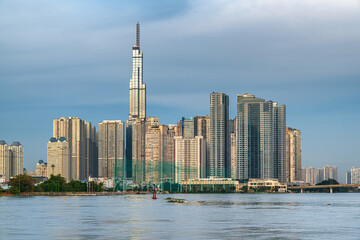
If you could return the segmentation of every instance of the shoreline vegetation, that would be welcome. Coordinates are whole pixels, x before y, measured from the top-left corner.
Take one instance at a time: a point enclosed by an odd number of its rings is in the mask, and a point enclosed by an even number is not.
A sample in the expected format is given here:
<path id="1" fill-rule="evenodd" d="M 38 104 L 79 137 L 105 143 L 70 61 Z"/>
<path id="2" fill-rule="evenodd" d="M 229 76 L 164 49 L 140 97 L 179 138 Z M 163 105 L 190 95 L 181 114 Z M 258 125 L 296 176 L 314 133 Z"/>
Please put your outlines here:
<path id="1" fill-rule="evenodd" d="M 150 192 L 141 192 L 128 191 L 124 192 L 71 192 L 25 192 L 18 194 L 14 194 L 6 192 L 4 192 L 0 193 L 0 197 L 25 197 L 46 196 L 55 196 L 53 197 L 60 196 L 106 196 L 129 195 L 152 195 L 152 193 Z M 277 193 L 275 192 L 258 192 L 252 193 L 248 192 L 246 193 L 242 192 L 230 193 L 209 193 L 189 192 L 185 192 L 181 193 L 170 193 L 175 195 L 182 194 L 199 194 L 203 195 L 212 194 L 240 194 L 238 195 L 247 194 L 253 194 L 251 195 L 258 194 L 292 194 L 294 193 L 292 192 Z M 169 193 L 159 192 L 158 195 L 171 194 Z M 329 193 L 327 192 L 307 192 L 307 194 L 310 193 Z M 338 192 L 341 193 L 360 193 L 360 192 Z M 293 194 L 301 194 L 303 193 L 296 192 L 296 193 Z"/>
<path id="2" fill-rule="evenodd" d="M 99 184 L 94 182 L 77 181 L 73 180 L 69 182 L 59 175 L 55 176 L 53 175 L 47 180 L 39 184 L 35 184 L 35 180 L 30 176 L 24 175 L 18 175 L 10 180 L 9 184 L 10 188 L 6 190 L 0 188 L 0 196 L 25 196 L 23 197 L 32 196 L 102 196 L 125 195 L 153 194 L 152 188 L 146 189 L 136 188 L 125 191 L 115 191 L 112 189 L 104 189 L 102 183 Z M 172 194 L 235 194 L 273 194 L 296 193 L 301 192 L 290 192 L 290 191 L 281 193 L 276 191 L 273 189 L 268 189 L 264 187 L 260 187 L 255 189 L 249 188 L 245 187 L 240 192 L 236 192 L 232 189 L 215 189 L 218 191 L 200 191 L 196 190 L 190 191 L 187 190 L 170 192 Z M 350 188 L 333 188 L 335 192 L 360 192 Z M 318 185 L 339 184 L 336 180 L 330 179 L 318 184 Z M 328 193 L 328 189 L 315 189 L 317 190 L 305 191 L 308 193 Z M 169 194 L 170 191 L 159 191 L 158 194 Z"/>

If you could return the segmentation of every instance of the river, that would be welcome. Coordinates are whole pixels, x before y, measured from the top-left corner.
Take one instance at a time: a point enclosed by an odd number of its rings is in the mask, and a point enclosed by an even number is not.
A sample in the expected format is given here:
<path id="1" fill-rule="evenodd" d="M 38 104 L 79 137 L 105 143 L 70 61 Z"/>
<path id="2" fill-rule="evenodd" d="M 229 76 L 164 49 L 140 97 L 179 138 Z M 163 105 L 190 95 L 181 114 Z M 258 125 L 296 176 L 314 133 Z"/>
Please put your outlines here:
<path id="1" fill-rule="evenodd" d="M 321 193 L 303 194 L 192 194 L 158 195 L 158 200 L 152 200 L 150 195 L 96 196 L 64 197 L 0 197 L 0 239 L 360 239 L 360 193 L 337 193 L 333 194 Z M 186 199 L 184 203 L 168 203 L 167 197 Z"/>

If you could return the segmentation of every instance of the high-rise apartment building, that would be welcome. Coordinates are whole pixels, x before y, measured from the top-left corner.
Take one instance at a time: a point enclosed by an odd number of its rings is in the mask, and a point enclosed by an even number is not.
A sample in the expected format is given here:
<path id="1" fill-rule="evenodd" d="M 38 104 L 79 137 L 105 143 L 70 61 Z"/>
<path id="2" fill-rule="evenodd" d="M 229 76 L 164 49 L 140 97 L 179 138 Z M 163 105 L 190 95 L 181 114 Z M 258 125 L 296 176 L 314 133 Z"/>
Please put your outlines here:
<path id="1" fill-rule="evenodd" d="M 194 179 L 199 179 L 201 176 L 201 165 L 203 165 L 206 157 L 205 150 L 205 142 L 203 136 L 197 136 L 193 138 L 185 138 L 181 136 L 177 136 L 173 138 L 175 143 L 174 149 L 175 159 L 175 182 L 180 183 L 185 180 Z"/>
<path id="2" fill-rule="evenodd" d="M 69 144 L 70 160 L 70 180 L 86 180 L 89 176 L 93 177 L 97 177 L 98 173 L 98 165 L 97 146 L 96 131 L 95 127 L 88 122 L 76 117 L 68 117 L 70 118 L 61 117 L 61 118 L 53 120 L 53 136 L 56 140 L 63 136 L 67 140 Z"/>
<path id="3" fill-rule="evenodd" d="M 0 143 L 0 175 L 1 175 L 7 180 L 9 180 L 11 176 L 11 157 L 10 146 L 3 140 L 1 140 Z"/>
<path id="4" fill-rule="evenodd" d="M 302 154 L 301 151 L 301 134 L 300 130 L 295 129 L 287 127 L 286 128 L 286 167 L 287 181 L 290 182 L 301 181 L 302 177 L 301 168 L 302 170 L 301 161 Z"/>
<path id="5" fill-rule="evenodd" d="M 52 174 L 53 175 L 60 175 L 65 178 L 66 181 L 70 181 L 70 158 L 69 143 L 64 136 L 57 139 L 53 137 L 48 141 L 47 146 L 47 158 L 46 177 L 50 178 Z"/>
<path id="6" fill-rule="evenodd" d="M 145 144 L 146 128 L 147 124 L 145 118 L 133 120 L 131 124 L 127 128 L 127 141 L 126 145 L 127 157 L 131 157 L 132 171 L 131 175 L 133 180 L 136 184 L 140 184 L 145 183 L 146 185 L 145 170 Z M 131 138 L 131 143 L 129 142 Z"/>
<path id="7" fill-rule="evenodd" d="M 9 146 L 4 140 L 0 140 L 0 175 L 4 176 L 6 180 L 8 180 L 12 177 L 16 176 L 20 174 L 23 174 L 23 159 L 24 149 L 20 142 L 14 142 Z"/>
<path id="8" fill-rule="evenodd" d="M 195 125 L 194 118 L 192 117 L 183 117 L 181 121 L 182 136 L 185 138 L 193 138 L 195 135 Z"/>
<path id="9" fill-rule="evenodd" d="M 237 148 L 236 133 L 236 129 L 237 125 L 236 124 L 237 118 L 235 117 L 234 119 L 230 119 L 229 121 L 230 135 L 230 150 L 231 168 L 231 178 L 234 179 L 236 178 L 237 174 L 236 175 L 237 167 Z"/>
<path id="10" fill-rule="evenodd" d="M 319 183 L 325 180 L 324 177 L 324 168 L 318 168 L 320 169 L 316 169 L 315 176 L 315 184 Z"/>
<path id="11" fill-rule="evenodd" d="M 35 172 L 37 176 L 41 176 L 46 177 L 48 176 L 47 171 L 47 163 L 42 160 L 39 160 L 37 164 L 36 165 L 36 170 Z"/>
<path id="12" fill-rule="evenodd" d="M 302 171 L 303 181 L 308 184 L 313 185 L 317 184 L 316 183 L 316 179 L 315 168 L 311 167 L 305 167 L 307 168 L 303 168 Z"/>
<path id="13" fill-rule="evenodd" d="M 219 92 L 212 92 L 210 95 L 210 124 L 209 149 L 210 153 L 209 160 L 209 172 L 208 176 L 220 178 L 226 178 L 230 177 L 231 173 L 230 156 L 230 142 L 229 119 L 229 98 L 226 94 Z"/>
<path id="14" fill-rule="evenodd" d="M 258 178 L 262 179 L 271 178 L 277 178 L 281 182 L 286 182 L 286 110 L 285 105 L 278 105 L 277 103 L 258 98 L 251 94 L 237 95 L 237 106 L 238 110 L 236 131 L 237 135 L 237 178 L 241 179 Z"/>
<path id="15" fill-rule="evenodd" d="M 126 177 L 125 172 L 124 146 L 124 123 L 119 120 L 106 120 L 99 123 L 98 130 L 98 176 L 104 178 L 117 178 L 122 180 Z"/>
<path id="16" fill-rule="evenodd" d="M 20 174 L 23 174 L 23 163 L 24 155 L 23 157 L 24 151 L 23 147 L 20 142 L 13 142 L 10 147 L 11 159 L 11 176 L 16 176 Z"/>
<path id="17" fill-rule="evenodd" d="M 237 156 L 236 151 L 237 153 L 236 135 L 235 132 L 231 132 L 233 133 L 230 133 L 230 139 L 231 157 L 230 155 L 231 163 L 231 178 L 234 179 L 236 178 L 236 160 Z"/>
<path id="18" fill-rule="evenodd" d="M 139 118 L 133 121 L 131 125 L 131 135 L 132 143 L 131 141 L 132 173 L 132 177 L 133 181 L 137 184 L 147 184 L 146 173 L 146 145 L 147 147 L 146 140 L 146 135 L 148 126 L 155 126 L 153 127 L 159 126 L 159 119 L 155 117 L 147 117 L 145 118 Z M 128 137 L 128 132 L 127 135 Z"/>
<path id="19" fill-rule="evenodd" d="M 164 175 L 164 170 L 166 170 L 168 166 L 165 165 L 169 162 L 167 160 L 168 126 L 162 125 L 148 125 L 147 128 L 145 140 L 146 144 L 145 153 L 145 174 L 146 182 L 149 183 L 158 185 L 159 184 L 166 181 Z"/>
<path id="20" fill-rule="evenodd" d="M 175 178 L 175 142 L 174 137 L 177 136 L 181 136 L 180 132 L 178 131 L 179 127 L 175 125 L 168 125 L 167 137 L 166 142 L 166 157 L 163 161 L 163 177 L 165 182 L 174 182 Z"/>
<path id="21" fill-rule="evenodd" d="M 352 180 L 351 182 L 351 171 L 346 171 L 346 184 L 351 184 Z"/>
<path id="22" fill-rule="evenodd" d="M 195 116 L 194 119 L 194 128 L 195 136 L 201 136 L 204 138 L 206 151 L 206 158 L 204 162 L 201 166 L 201 178 L 205 178 L 209 175 L 208 169 L 210 169 L 210 116 L 208 115 L 206 116 Z"/>
<path id="23" fill-rule="evenodd" d="M 350 171 L 351 182 L 348 184 L 360 184 L 360 168 L 352 167 Z"/>
<path id="24" fill-rule="evenodd" d="M 338 181 L 338 170 L 336 166 L 332 166 L 326 165 L 324 167 L 324 180 L 334 179 L 334 180 Z"/>

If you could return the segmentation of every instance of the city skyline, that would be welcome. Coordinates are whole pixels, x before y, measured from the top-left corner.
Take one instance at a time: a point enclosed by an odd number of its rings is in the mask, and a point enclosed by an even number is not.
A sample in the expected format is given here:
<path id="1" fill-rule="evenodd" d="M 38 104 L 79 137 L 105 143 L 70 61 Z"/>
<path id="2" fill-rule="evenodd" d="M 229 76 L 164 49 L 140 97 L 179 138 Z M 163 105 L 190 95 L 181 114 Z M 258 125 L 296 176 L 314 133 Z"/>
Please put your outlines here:
<path id="1" fill-rule="evenodd" d="M 256 18 L 234 30 L 234 24 L 244 19 L 224 18 L 231 24 L 222 30 L 219 29 L 224 22 L 209 26 L 204 22 L 209 18 L 204 15 L 206 8 L 197 2 L 194 4 L 184 3 L 182 7 L 165 4 L 172 9 L 170 16 L 154 18 L 142 14 L 127 18 L 126 22 L 116 25 L 102 38 L 90 28 L 97 26 L 104 31 L 105 21 L 96 18 L 88 23 L 86 17 L 94 10 L 90 7 L 75 23 L 75 29 L 65 24 L 54 34 L 60 34 L 60 30 L 67 30 L 75 34 L 73 39 L 68 37 L 62 38 L 64 45 L 56 41 L 51 37 L 39 34 L 38 38 L 30 38 L 26 45 L 20 38 L 10 45 L 10 39 L 18 34 L 15 30 L 10 31 L 4 24 L 0 27 L 7 32 L 0 39 L 4 43 L 0 49 L 7 54 L 9 61 L 0 59 L 1 93 L 1 100 L 7 104 L 1 107 L 2 117 L 0 131 L 2 138 L 8 142 L 19 141 L 24 145 L 24 167 L 32 171 L 35 164 L 40 158 L 46 160 L 46 144 L 50 136 L 53 119 L 72 116 L 91 122 L 93 126 L 106 119 L 126 121 L 128 113 L 128 84 L 130 64 L 128 60 L 131 55 L 129 48 L 133 42 L 133 25 L 138 19 L 143 25 L 143 36 L 147 39 L 143 46 L 146 51 L 144 75 L 147 83 L 151 83 L 148 89 L 148 115 L 159 117 L 161 124 L 175 123 L 183 118 L 209 114 L 209 94 L 213 91 L 221 91 L 229 96 L 230 118 L 236 116 L 236 94 L 250 93 L 268 99 L 274 99 L 287 105 L 287 126 L 302 130 L 303 148 L 303 167 L 309 166 L 318 167 L 325 165 L 335 165 L 339 167 L 340 180 L 344 182 L 344 172 L 359 162 L 359 150 L 355 147 L 359 142 L 359 127 L 356 123 L 359 119 L 359 98 L 356 94 L 360 85 L 356 80 L 360 72 L 343 58 L 333 60 L 340 66 L 328 61 L 323 47 L 307 39 L 300 29 L 289 33 L 298 34 L 304 43 L 294 41 L 285 34 L 271 34 L 266 31 L 250 31 L 253 35 L 262 34 L 273 44 L 269 47 L 259 38 L 253 38 L 260 42 L 254 45 L 248 35 L 241 39 L 241 33 L 246 33 L 246 26 L 256 26 Z M 248 51 L 236 44 L 231 44 L 232 51 L 219 51 L 223 42 L 215 35 L 224 30 L 224 41 L 242 40 L 242 46 L 255 50 L 257 46 L 266 53 Z M 283 37 L 286 42 L 306 51 L 304 55 L 297 51 L 292 59 L 289 49 L 276 49 L 276 37 Z M 351 4 L 343 4 L 334 2 L 323 10 L 316 9 L 307 13 L 311 16 L 315 16 L 316 11 L 327 13 L 339 6 L 352 17 Z M 35 58 L 36 53 L 57 44 L 64 50 L 64 56 L 55 51 L 55 56 L 41 55 Z M 346 36 L 346 39 L 336 39 L 325 47 L 335 44 L 341 53 L 347 53 L 347 49 L 342 47 L 342 42 L 358 40 L 358 36 Z M 35 20 L 19 27 L 40 26 L 40 31 L 47 26 L 38 24 L 43 17 L 41 10 L 46 9 L 47 5 L 34 12 L 39 13 Z M 207 18 L 198 20 L 187 32 L 180 25 L 196 19 L 194 13 L 197 9 Z M 73 45 L 76 46 L 85 39 L 86 33 L 91 39 L 84 42 L 86 47 L 98 47 L 85 54 L 85 48 L 69 52 Z M 257 6 L 250 8 L 250 14 L 256 13 L 258 9 L 277 6 L 259 1 Z M 228 61 L 219 59 L 230 57 L 233 50 L 242 58 L 229 65 Z M 353 52 L 347 55 L 353 65 L 359 60 L 355 43 Z M 85 36 L 78 35 L 74 32 L 83 23 L 87 23 Z M 280 61 L 272 66 L 266 58 L 274 59 L 290 57 L 291 62 Z M 110 11 L 110 6 L 120 7 L 114 3 L 103 4 L 104 11 Z M 330 28 L 320 19 L 318 23 L 330 34 Z M 18 62 L 20 51 L 32 50 Z M 322 65 L 314 62 L 306 63 L 312 56 L 321 61 Z M 73 11 L 60 8 L 61 13 L 73 16 Z M 46 39 L 53 40 L 43 48 L 38 45 Z M 0 15 L 10 23 L 12 18 L 5 13 Z M 8 8 L 17 7 L 8 2 L 0 2 Z M 114 24 L 116 19 L 111 13 L 107 20 Z M 211 3 L 208 10 L 215 12 L 216 3 Z M 56 22 L 64 16 L 57 15 L 49 21 Z M 305 66 L 305 74 L 297 70 L 297 66 Z M 309 8 L 309 1 L 300 6 L 304 10 Z M 26 6 L 21 7 L 17 6 L 18 10 L 27 13 Z M 289 11 L 295 11 L 295 5 L 288 4 Z M 243 5 L 232 4 L 235 9 L 240 10 Z M 320 40 L 323 34 L 315 34 L 315 40 Z M 319 54 L 311 55 L 311 46 Z M 280 30 L 270 23 L 269 29 Z M 15 94 L 13 89 L 16 84 L 20 86 Z M 171 31 L 171 26 L 178 29 L 178 33 Z M 226 9 L 230 4 L 225 4 L 220 9 Z M 196 69 L 191 66 L 195 62 L 202 62 L 195 65 Z M 194 45 L 201 45 L 204 49 L 199 49 Z M 13 47 L 20 47 L 18 51 L 14 51 Z M 329 51 L 330 56 L 338 53 Z M 349 144 L 342 143 L 345 138 Z M 266 16 L 271 20 L 276 21 L 270 16 Z M 66 88 L 71 83 L 72 89 Z M 45 59 L 53 61 L 45 63 Z M 221 17 L 220 12 L 215 18 Z M 339 18 L 340 23 L 346 23 Z M 263 22 L 259 26 L 267 25 Z M 102 16 L 101 11 L 97 16 Z"/>

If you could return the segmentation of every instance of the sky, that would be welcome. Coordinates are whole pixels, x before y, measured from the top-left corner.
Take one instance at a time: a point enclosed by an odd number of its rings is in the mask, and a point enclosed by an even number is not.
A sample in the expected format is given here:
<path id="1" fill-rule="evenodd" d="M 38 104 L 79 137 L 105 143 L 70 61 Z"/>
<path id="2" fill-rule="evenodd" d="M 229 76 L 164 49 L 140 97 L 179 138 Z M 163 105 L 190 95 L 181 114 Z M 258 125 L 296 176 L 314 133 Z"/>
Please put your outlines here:
<path id="1" fill-rule="evenodd" d="M 24 167 L 29 170 L 35 170 L 37 160 L 46 159 L 47 142 L 52 135 L 52 122 L 54 118 L 74 116 L 90 122 L 97 127 L 99 122 L 105 120 L 126 120 L 128 116 L 128 83 L 131 76 L 132 46 L 135 42 L 135 26 L 138 20 L 141 25 L 141 49 L 144 53 L 144 81 L 147 85 L 147 115 L 159 117 L 161 124 L 175 123 L 183 117 L 209 114 L 210 92 L 215 91 L 224 92 L 230 97 L 230 118 L 236 117 L 236 94 L 249 93 L 287 106 L 287 126 L 302 130 L 302 165 L 318 168 L 328 165 L 339 166 L 339 180 L 345 183 L 345 172 L 353 166 L 360 167 L 360 0 L 248 0 L 236 1 L 224 0 L 158 1 L 72 0 L 0 0 L 0 139 L 10 144 L 15 141 L 20 141 L 24 147 Z"/>

